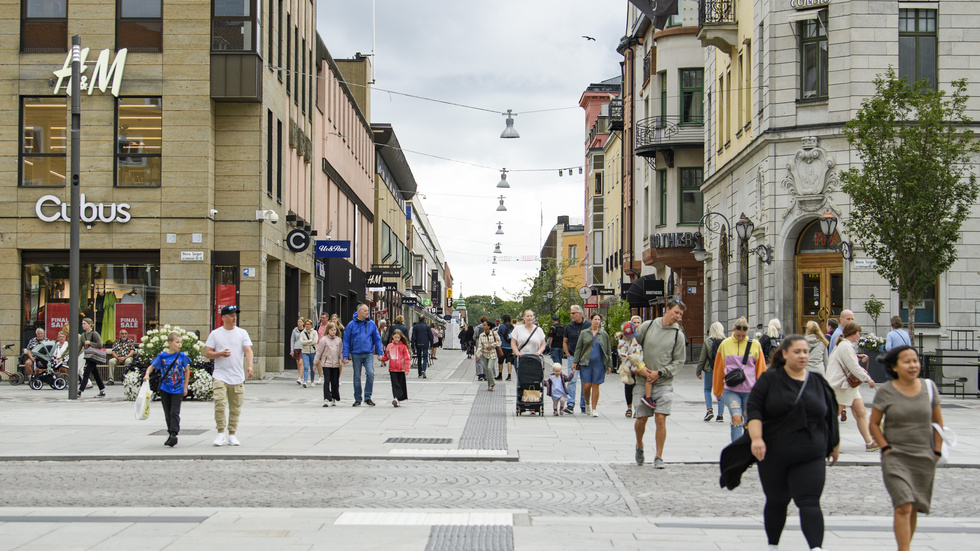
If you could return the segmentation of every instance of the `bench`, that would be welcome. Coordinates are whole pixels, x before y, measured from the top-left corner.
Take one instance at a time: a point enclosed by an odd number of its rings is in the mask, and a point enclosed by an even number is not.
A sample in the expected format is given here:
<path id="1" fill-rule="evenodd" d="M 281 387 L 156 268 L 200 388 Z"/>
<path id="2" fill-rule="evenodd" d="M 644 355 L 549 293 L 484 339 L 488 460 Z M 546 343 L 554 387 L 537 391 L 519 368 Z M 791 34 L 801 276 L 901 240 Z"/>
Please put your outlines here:
<path id="1" fill-rule="evenodd" d="M 954 397 L 960 395 L 965 398 L 967 386 L 971 389 L 971 393 L 979 396 L 977 385 L 977 372 L 980 355 L 976 350 L 956 350 L 940 349 L 930 358 L 928 368 L 928 377 L 932 379 L 941 394 L 945 393 L 944 389 L 952 387 L 952 393 Z"/>

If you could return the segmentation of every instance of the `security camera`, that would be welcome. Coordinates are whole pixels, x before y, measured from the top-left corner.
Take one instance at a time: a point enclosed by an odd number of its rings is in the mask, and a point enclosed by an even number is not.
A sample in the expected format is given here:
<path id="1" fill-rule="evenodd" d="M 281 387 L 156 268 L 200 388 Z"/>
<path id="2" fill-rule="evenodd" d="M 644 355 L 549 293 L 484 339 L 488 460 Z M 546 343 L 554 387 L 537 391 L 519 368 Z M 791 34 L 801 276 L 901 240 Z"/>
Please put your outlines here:
<path id="1" fill-rule="evenodd" d="M 277 213 L 273 211 L 269 216 L 269 218 L 268 218 L 272 224 L 276 224 L 279 220 L 279 217 Z"/>
<path id="2" fill-rule="evenodd" d="M 210 209 L 210 216 L 214 217 L 215 216 L 218 214 L 218 210 L 214 209 Z"/>

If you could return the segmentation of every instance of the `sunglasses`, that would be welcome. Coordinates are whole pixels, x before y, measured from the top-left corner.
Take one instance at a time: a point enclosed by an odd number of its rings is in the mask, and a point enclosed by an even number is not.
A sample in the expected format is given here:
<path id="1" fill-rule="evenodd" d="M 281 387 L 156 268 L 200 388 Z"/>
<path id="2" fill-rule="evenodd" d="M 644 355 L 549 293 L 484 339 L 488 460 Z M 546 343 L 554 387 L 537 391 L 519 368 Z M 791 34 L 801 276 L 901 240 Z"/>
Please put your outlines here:
<path id="1" fill-rule="evenodd" d="M 748 326 L 746 326 L 738 325 L 734 327 L 735 330 L 746 331 L 749 329 Z"/>

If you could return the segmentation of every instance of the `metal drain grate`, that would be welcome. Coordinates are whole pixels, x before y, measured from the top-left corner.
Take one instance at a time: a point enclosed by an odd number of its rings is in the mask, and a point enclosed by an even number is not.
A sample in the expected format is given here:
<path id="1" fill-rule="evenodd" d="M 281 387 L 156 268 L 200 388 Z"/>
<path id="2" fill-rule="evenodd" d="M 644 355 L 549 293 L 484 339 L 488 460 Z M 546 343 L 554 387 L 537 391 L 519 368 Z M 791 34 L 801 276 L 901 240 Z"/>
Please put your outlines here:
<path id="1" fill-rule="evenodd" d="M 503 525 L 433 525 L 430 530 L 429 538 L 425 551 L 513 551 L 514 547 L 512 526 Z"/>
<path id="2" fill-rule="evenodd" d="M 396 437 L 394 438 L 389 438 L 383 443 L 390 444 L 452 444 L 453 440 L 452 438 L 423 438 L 401 437 Z"/>
<path id="3" fill-rule="evenodd" d="M 182 429 L 179 435 L 182 436 L 200 435 L 210 431 L 203 429 Z M 168 435 L 167 429 L 162 429 L 157 431 L 150 433 L 150 436 L 164 436 Z"/>

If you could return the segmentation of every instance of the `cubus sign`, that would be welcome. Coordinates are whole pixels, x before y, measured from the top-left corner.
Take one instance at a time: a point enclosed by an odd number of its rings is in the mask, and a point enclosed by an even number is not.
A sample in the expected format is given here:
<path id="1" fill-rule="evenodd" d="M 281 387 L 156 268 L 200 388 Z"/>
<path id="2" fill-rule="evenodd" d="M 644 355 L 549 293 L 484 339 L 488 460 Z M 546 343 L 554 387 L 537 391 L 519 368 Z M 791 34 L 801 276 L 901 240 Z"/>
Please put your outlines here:
<path id="1" fill-rule="evenodd" d="M 124 48 L 119 50 L 111 64 L 109 63 L 110 49 L 105 49 L 100 52 L 90 76 L 86 74 L 88 60 L 89 48 L 83 48 L 80 53 L 80 90 L 86 90 L 89 96 L 96 87 L 103 93 L 109 88 L 113 96 L 118 97 L 128 51 Z M 72 55 L 69 51 L 62 68 L 52 72 L 57 78 L 54 88 L 54 94 L 58 94 L 64 83 L 66 95 L 71 93 L 71 71 Z"/>
<path id="2" fill-rule="evenodd" d="M 130 207 L 129 203 L 112 203 L 108 205 L 102 203 L 96 204 L 86 201 L 85 194 L 81 194 L 80 216 L 81 222 L 88 224 L 97 221 L 108 223 L 114 222 L 125 223 L 131 221 Z M 60 220 L 71 222 L 70 203 L 62 202 L 60 198 L 54 195 L 44 195 L 36 202 L 35 211 L 38 218 L 45 222 L 54 222 Z M 46 215 L 47 204 L 53 207 Z"/>

